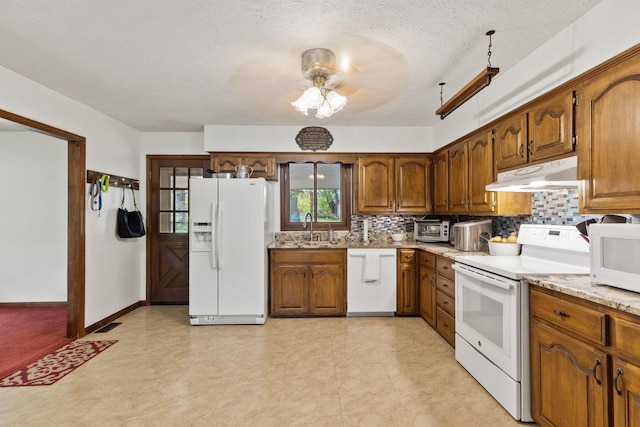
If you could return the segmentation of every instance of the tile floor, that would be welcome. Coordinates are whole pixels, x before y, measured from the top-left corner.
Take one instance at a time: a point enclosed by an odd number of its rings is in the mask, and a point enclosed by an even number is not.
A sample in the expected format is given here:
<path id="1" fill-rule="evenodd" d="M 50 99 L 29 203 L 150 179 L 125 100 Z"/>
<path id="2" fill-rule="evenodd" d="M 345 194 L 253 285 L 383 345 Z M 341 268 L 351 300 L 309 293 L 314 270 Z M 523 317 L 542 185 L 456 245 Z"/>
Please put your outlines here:
<path id="1" fill-rule="evenodd" d="M 52 386 L 0 388 L 0 425 L 5 426 L 302 426 L 519 426 L 455 360 L 453 349 L 420 318 L 342 318 L 270 319 L 262 326 L 189 326 L 186 306 L 153 306 L 139 308 L 119 319 L 122 324 L 106 334 L 92 334 L 82 339 L 93 340 L 118 339 L 116 344 Z"/>

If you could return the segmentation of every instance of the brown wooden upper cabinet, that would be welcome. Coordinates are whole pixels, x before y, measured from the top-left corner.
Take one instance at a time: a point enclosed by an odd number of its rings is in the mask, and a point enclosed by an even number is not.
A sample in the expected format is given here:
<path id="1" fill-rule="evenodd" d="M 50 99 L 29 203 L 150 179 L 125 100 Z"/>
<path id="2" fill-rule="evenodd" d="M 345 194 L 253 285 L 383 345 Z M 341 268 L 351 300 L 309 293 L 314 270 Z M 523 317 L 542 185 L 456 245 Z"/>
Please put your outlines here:
<path id="1" fill-rule="evenodd" d="M 449 171 L 449 153 L 447 149 L 440 152 L 437 152 L 433 158 L 433 167 L 434 171 L 433 186 L 433 200 L 434 212 L 439 213 L 448 213 L 449 209 Z"/>
<path id="2" fill-rule="evenodd" d="M 268 180 L 277 180 L 277 171 L 275 157 L 271 155 L 260 153 L 236 153 L 227 152 L 223 153 L 210 153 L 211 157 L 211 167 L 214 172 L 219 173 L 236 173 L 236 165 L 247 165 L 253 168 L 252 178 L 262 177 Z"/>
<path id="3" fill-rule="evenodd" d="M 583 180 L 580 210 L 584 213 L 619 213 L 640 214 L 640 175 L 637 168 L 640 163 L 640 53 L 636 53 L 615 64 L 585 82 L 579 95 L 577 125 L 579 160 L 579 178 Z"/>
<path id="4" fill-rule="evenodd" d="M 448 176 L 449 184 L 449 212 L 468 212 L 468 146 L 467 141 L 462 141 L 449 148 L 449 172 Z"/>
<path id="5" fill-rule="evenodd" d="M 499 193 L 486 191 L 485 186 L 495 181 L 493 149 L 494 132 L 490 130 L 478 132 L 466 139 L 455 144 L 448 149 L 449 164 L 448 169 L 448 209 L 438 211 L 444 213 L 485 214 L 529 214 L 531 207 L 530 202 L 531 198 L 529 194 Z M 434 194 L 437 194 L 440 179 L 434 179 L 435 183 Z"/>
<path id="6" fill-rule="evenodd" d="M 403 213 L 427 214 L 432 211 L 430 183 L 430 157 L 425 155 L 391 157 L 385 156 L 363 156 L 358 158 L 357 212 L 362 213 L 380 214 Z"/>
<path id="7" fill-rule="evenodd" d="M 571 154 L 575 149 L 573 128 L 575 103 L 577 99 L 575 92 L 571 90 L 535 104 L 528 111 L 509 116 L 499 122 L 496 128 L 496 163 L 498 171 L 511 169 L 522 166 L 528 163 L 533 163 L 554 157 Z"/>
<path id="8" fill-rule="evenodd" d="M 494 181 L 493 160 L 493 133 L 489 131 L 483 131 L 472 136 L 468 139 L 460 142 L 449 149 L 449 166 L 450 170 L 449 177 L 449 213 L 492 213 L 495 209 L 495 193 L 486 191 L 484 187 Z"/>

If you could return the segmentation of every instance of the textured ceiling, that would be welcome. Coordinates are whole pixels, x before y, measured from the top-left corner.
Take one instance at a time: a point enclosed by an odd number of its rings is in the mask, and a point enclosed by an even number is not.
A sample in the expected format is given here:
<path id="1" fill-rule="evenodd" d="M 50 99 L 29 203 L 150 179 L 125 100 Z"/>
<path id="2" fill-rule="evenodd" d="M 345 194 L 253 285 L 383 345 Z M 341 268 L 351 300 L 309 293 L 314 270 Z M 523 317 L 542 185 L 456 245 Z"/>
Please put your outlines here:
<path id="1" fill-rule="evenodd" d="M 0 15 L 0 65 L 143 131 L 201 131 L 206 124 L 271 125 L 336 125 L 429 126 L 436 122 L 435 110 L 440 106 L 439 82 L 445 81 L 445 101 L 487 65 L 488 30 L 494 29 L 491 64 L 505 71 L 590 9 L 599 0 L 314 0 L 213 0 L 75 0 L 55 1 L 33 0 L 3 0 Z M 340 91 L 349 97 L 344 109 L 327 120 L 301 116 L 290 104 L 309 84 L 300 73 L 300 53 L 315 46 L 333 49 L 339 62 L 348 61 L 351 67 L 339 76 Z"/>

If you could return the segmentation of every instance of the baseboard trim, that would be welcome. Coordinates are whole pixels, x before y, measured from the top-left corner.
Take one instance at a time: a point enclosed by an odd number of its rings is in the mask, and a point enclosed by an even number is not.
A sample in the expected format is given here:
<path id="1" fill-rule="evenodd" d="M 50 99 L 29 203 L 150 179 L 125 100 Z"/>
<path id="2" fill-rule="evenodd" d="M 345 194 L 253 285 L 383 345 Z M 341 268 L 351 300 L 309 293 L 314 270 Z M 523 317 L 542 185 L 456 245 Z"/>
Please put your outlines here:
<path id="1" fill-rule="evenodd" d="M 59 301 L 57 302 L 14 302 L 0 303 L 0 308 L 22 308 L 43 307 L 67 307 L 67 301 Z"/>
<path id="2" fill-rule="evenodd" d="M 85 327 L 85 335 L 89 334 L 112 322 L 118 318 L 130 312 L 143 305 L 144 305 L 144 301 L 139 301 L 107 317 L 89 326 Z"/>

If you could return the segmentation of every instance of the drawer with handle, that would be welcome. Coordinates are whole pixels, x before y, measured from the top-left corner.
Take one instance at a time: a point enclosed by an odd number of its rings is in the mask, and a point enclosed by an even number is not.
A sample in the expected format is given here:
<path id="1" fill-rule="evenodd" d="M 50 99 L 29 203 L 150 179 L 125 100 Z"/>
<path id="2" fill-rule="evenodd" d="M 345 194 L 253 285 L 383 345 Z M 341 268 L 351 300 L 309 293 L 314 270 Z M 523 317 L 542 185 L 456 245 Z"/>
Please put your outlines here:
<path id="1" fill-rule="evenodd" d="M 436 280 L 436 286 L 437 290 L 446 294 L 455 299 L 455 285 L 453 281 L 439 275 L 437 275 Z"/>
<path id="2" fill-rule="evenodd" d="M 450 296 L 442 292 L 438 291 L 436 293 L 436 302 L 437 306 L 441 308 L 453 317 L 455 317 L 455 300 Z"/>
<path id="3" fill-rule="evenodd" d="M 413 263 L 415 260 L 415 250 L 413 249 L 400 249 L 398 255 L 398 262 L 403 263 Z"/>
<path id="4" fill-rule="evenodd" d="M 420 251 L 419 254 L 419 261 L 421 265 L 427 268 L 435 270 L 436 260 L 436 255 L 432 253 L 424 251 Z"/>
<path id="5" fill-rule="evenodd" d="M 438 256 L 436 260 L 436 270 L 438 274 L 455 281 L 455 272 L 452 267 L 454 261 L 440 256 Z"/>
<path id="6" fill-rule="evenodd" d="M 608 315 L 568 300 L 558 298 L 541 292 L 536 289 L 532 288 L 530 294 L 530 306 L 534 317 L 544 320 L 554 325 L 571 331 L 583 337 L 606 345 L 608 341 L 607 330 Z"/>
<path id="7" fill-rule="evenodd" d="M 437 306 L 436 323 L 436 329 L 445 339 L 450 345 L 455 346 L 455 319 L 441 308 Z"/>

